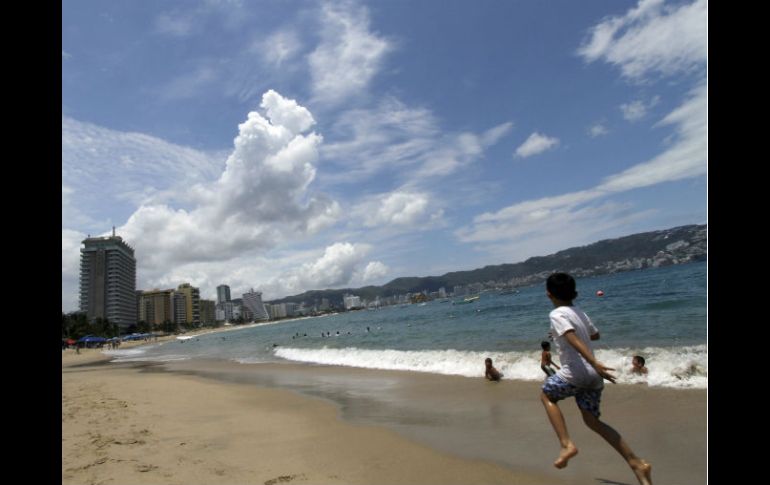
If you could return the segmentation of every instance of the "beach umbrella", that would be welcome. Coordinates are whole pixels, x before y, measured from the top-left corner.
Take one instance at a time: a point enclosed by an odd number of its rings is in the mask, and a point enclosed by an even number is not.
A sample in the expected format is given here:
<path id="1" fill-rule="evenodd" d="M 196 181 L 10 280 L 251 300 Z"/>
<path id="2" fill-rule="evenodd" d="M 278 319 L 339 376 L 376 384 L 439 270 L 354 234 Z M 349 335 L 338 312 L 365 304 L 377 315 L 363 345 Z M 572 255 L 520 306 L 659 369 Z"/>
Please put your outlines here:
<path id="1" fill-rule="evenodd" d="M 87 343 L 95 342 L 97 343 L 101 342 L 105 342 L 107 339 L 103 337 L 93 336 L 88 335 L 90 336 L 85 336 L 79 339 L 78 342 Z"/>

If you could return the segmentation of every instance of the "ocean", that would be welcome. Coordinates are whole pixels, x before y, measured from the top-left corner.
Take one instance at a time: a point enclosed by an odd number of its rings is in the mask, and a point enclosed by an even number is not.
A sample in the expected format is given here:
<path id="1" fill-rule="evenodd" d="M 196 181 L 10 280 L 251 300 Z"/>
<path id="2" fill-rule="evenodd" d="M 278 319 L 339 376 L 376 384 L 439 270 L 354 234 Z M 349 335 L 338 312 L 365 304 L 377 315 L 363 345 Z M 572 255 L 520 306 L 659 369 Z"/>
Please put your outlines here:
<path id="1" fill-rule="evenodd" d="M 545 376 L 540 367 L 540 342 L 546 338 L 549 327 L 548 315 L 553 307 L 546 296 L 544 284 L 518 289 L 517 293 L 482 292 L 479 299 L 469 304 L 453 304 L 462 298 L 360 311 L 237 327 L 225 327 L 225 331 L 123 350 L 106 351 L 116 362 L 147 361 L 165 362 L 193 359 L 210 359 L 236 362 L 246 365 L 287 362 L 443 374 L 478 378 L 484 374 L 484 359 L 489 356 L 507 380 L 542 381 Z M 708 370 L 707 339 L 707 262 L 699 262 L 577 279 L 578 297 L 574 303 L 586 312 L 600 331 L 601 339 L 592 343 L 598 359 L 615 370 L 619 384 L 645 383 L 649 386 L 706 389 Z M 630 373 L 631 357 L 637 354 L 644 356 L 649 374 L 641 377 Z M 560 362 L 554 347 L 554 361 Z"/>

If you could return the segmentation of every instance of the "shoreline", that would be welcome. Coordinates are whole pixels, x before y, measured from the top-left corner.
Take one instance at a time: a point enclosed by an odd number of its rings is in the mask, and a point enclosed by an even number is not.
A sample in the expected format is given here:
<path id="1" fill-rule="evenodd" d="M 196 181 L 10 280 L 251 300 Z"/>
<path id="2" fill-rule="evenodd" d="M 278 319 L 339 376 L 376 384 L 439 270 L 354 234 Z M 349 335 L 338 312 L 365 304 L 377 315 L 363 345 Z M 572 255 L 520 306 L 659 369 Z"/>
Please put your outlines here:
<path id="1" fill-rule="evenodd" d="M 300 364 L 241 364 L 219 361 L 192 360 L 162 363 L 108 363 L 110 357 L 101 353 L 102 357 L 63 367 L 63 404 L 72 397 L 64 383 L 74 384 L 83 376 L 121 382 L 120 395 L 145 381 L 163 380 L 168 388 L 190 391 L 200 385 L 209 389 L 212 399 L 229 402 L 234 395 L 255 393 L 246 407 L 214 414 L 225 423 L 217 439 L 229 449 L 232 445 L 229 434 L 244 432 L 233 422 L 242 414 L 255 412 L 253 406 L 270 395 L 274 406 L 260 410 L 270 417 L 287 409 L 304 409 L 299 415 L 310 420 L 329 419 L 303 406 L 331 409 L 336 427 L 321 438 L 328 463 L 340 472 L 338 482 L 310 468 L 302 469 L 308 483 L 497 483 L 503 472 L 507 483 L 585 484 L 601 479 L 631 484 L 635 480 L 619 455 L 583 425 L 574 403 L 567 401 L 562 407 L 571 434 L 580 449 L 580 456 L 562 471 L 551 466 L 559 447 L 538 399 L 540 383 L 507 381 L 497 384 L 463 377 Z M 607 385 L 603 398 L 602 417 L 619 430 L 637 454 L 653 463 L 653 479 L 662 483 L 703 484 L 706 476 L 706 390 L 656 390 L 641 385 Z M 392 459 L 404 447 L 415 446 L 457 462 L 462 470 L 475 470 L 472 478 L 456 470 L 451 476 L 441 475 L 446 465 L 416 466 L 415 475 L 400 475 L 383 464 L 359 475 L 348 469 L 351 452 L 355 463 L 358 451 L 370 453 L 365 443 L 344 454 L 335 438 L 352 429 L 367 429 L 367 434 L 384 432 L 397 441 L 375 451 L 382 460 Z M 148 404 L 155 415 L 176 397 L 156 395 Z M 162 480 L 151 479 L 150 483 L 175 483 L 179 470 Z M 210 477 L 209 483 L 234 483 L 230 480 Z M 492 475 L 476 476 L 480 465 Z M 284 421 L 281 433 L 292 434 Z M 239 479 L 237 483 L 260 483 L 265 482 Z M 142 483 L 143 475 L 137 475 L 133 483 Z M 212 438 L 205 432 L 196 438 Z M 195 420 L 196 411 L 185 417 Z M 87 371 L 80 375 L 72 367 Z"/>

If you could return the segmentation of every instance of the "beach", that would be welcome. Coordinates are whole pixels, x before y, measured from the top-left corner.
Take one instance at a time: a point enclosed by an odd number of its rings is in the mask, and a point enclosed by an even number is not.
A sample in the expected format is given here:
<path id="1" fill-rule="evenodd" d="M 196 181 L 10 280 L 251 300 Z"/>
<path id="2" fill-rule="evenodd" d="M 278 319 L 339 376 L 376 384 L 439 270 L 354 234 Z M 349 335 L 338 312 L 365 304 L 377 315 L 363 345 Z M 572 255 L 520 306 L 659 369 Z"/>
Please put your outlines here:
<path id="1" fill-rule="evenodd" d="M 498 383 L 465 377 L 299 364 L 246 365 L 223 361 L 190 360 L 165 363 L 110 363 L 104 353 L 88 350 L 79 354 L 62 352 L 62 484 L 242 484 L 313 483 L 346 484 L 462 484 L 474 483 L 569 484 L 601 483 L 632 484 L 636 481 L 620 456 L 583 424 L 572 399 L 562 404 L 571 435 L 580 451 L 565 470 L 552 467 L 559 446 L 538 399 L 539 383 L 508 380 Z M 706 483 L 706 391 L 609 384 L 603 396 L 602 418 L 618 429 L 637 453 L 652 463 L 655 483 L 698 484 Z"/>

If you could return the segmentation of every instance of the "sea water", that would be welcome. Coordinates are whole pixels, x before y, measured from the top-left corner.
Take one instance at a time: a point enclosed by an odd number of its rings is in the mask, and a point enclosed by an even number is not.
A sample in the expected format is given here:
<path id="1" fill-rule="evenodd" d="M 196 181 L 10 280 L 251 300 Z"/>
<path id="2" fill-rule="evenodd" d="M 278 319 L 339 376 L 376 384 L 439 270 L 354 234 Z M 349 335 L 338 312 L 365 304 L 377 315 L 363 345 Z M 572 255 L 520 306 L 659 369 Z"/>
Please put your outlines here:
<path id="1" fill-rule="evenodd" d="M 485 290 L 473 304 L 454 304 L 463 298 L 431 301 L 425 304 L 398 305 L 325 316 L 238 327 L 219 332 L 121 351 L 106 351 L 120 361 L 169 361 L 191 359 L 221 359 L 247 364 L 290 362 L 423 372 L 472 377 L 483 375 L 484 359 L 490 357 L 506 379 L 542 380 L 544 375 L 540 367 L 540 342 L 548 338 L 549 323 L 548 314 L 553 308 L 545 293 L 545 284 L 541 283 L 509 294 Z M 707 343 L 707 262 L 699 262 L 577 279 L 578 297 L 574 303 L 586 312 L 600 332 L 601 339 L 592 343 L 597 358 L 607 366 L 615 368 L 619 383 L 645 382 L 649 385 L 676 388 L 706 388 L 708 372 Z M 630 373 L 631 357 L 637 354 L 644 356 L 650 374 L 641 377 Z M 558 356 L 554 346 L 552 352 L 558 364 Z"/>

